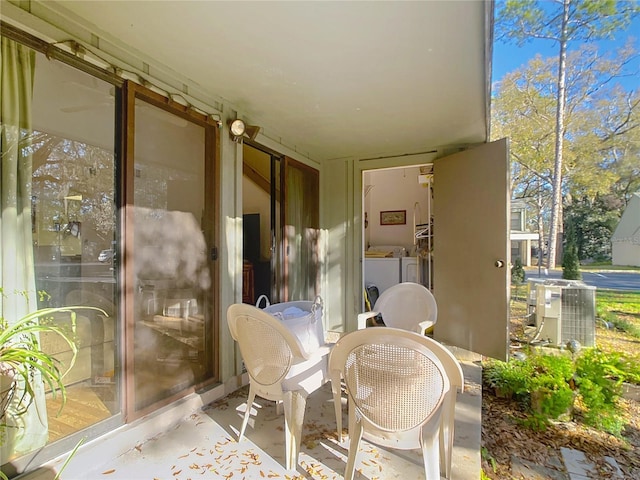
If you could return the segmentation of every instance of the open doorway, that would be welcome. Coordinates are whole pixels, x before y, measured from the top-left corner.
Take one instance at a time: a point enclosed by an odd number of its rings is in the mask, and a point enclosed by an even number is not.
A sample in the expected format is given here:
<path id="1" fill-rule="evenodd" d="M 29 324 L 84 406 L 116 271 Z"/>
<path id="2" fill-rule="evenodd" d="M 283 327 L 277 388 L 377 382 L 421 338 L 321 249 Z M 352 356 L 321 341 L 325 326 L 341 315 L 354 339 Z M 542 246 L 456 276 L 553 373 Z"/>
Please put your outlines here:
<path id="1" fill-rule="evenodd" d="M 280 209 L 279 192 L 280 158 L 273 153 L 245 143 L 243 147 L 243 274 L 243 303 L 255 304 L 261 295 L 265 295 L 270 301 L 274 300 L 273 294 L 276 268 L 278 257 L 276 248 L 278 231 L 277 225 Z"/>
<path id="2" fill-rule="evenodd" d="M 363 171 L 363 213 L 364 222 L 363 247 L 363 270 L 364 290 L 370 296 L 378 295 L 397 283 L 406 282 L 416 282 L 433 289 L 433 272 L 432 268 L 433 252 L 433 164 L 425 164 L 383 169 Z M 371 305 L 375 299 L 369 298 Z"/>
<path id="3" fill-rule="evenodd" d="M 299 300 L 313 300 L 320 292 L 319 215 L 319 173 L 317 169 L 253 143 L 244 143 L 243 151 L 243 303 L 256 303 L 261 295 L 266 295 L 271 303 Z"/>

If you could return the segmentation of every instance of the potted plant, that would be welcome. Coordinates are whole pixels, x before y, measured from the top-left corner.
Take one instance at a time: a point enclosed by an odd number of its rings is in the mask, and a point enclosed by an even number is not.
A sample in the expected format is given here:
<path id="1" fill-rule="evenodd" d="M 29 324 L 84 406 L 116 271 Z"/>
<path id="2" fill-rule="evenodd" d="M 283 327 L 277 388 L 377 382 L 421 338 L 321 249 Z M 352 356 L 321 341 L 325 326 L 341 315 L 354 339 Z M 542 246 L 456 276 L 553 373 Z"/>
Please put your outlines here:
<path id="1" fill-rule="evenodd" d="M 34 311 L 11 323 L 0 315 L 0 447 L 8 451 L 7 443 L 12 441 L 12 429 L 10 415 L 14 418 L 24 414 L 34 400 L 37 385 L 33 382 L 42 382 L 50 389 L 52 396 L 61 395 L 61 410 L 66 402 L 66 392 L 64 382 L 64 376 L 74 365 L 77 353 L 77 346 L 74 340 L 77 310 L 92 309 L 107 315 L 102 309 L 94 307 L 77 306 L 45 308 Z M 59 336 L 71 348 L 72 358 L 65 368 L 57 358 L 41 350 L 40 334 L 51 334 Z M 68 314 L 71 321 L 71 331 L 67 332 L 52 321 L 54 314 Z M 0 471 L 0 478 L 6 478 Z M 0 296 L 4 291 L 0 286 Z"/>

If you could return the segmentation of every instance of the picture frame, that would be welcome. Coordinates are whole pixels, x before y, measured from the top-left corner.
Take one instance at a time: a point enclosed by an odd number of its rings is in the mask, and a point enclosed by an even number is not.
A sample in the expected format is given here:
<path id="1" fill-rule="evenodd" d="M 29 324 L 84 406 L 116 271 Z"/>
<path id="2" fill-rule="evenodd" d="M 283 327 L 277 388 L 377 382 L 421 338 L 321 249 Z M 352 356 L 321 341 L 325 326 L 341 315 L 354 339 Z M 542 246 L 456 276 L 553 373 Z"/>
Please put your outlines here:
<path id="1" fill-rule="evenodd" d="M 406 210 L 396 210 L 394 211 L 380 211 L 380 225 L 406 225 Z"/>

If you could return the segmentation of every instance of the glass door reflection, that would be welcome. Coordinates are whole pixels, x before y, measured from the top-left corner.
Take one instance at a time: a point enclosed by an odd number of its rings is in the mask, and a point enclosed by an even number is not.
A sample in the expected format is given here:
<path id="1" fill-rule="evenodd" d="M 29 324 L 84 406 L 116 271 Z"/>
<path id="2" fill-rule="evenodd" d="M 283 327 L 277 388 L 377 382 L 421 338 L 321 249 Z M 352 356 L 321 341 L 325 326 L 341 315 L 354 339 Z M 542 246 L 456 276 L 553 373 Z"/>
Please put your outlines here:
<path id="1" fill-rule="evenodd" d="M 165 401 L 202 382 L 211 375 L 211 367 L 205 352 L 211 350 L 204 339 L 212 337 L 204 334 L 211 329 L 207 322 L 205 295 L 211 286 L 206 242 L 202 224 L 205 210 L 205 128 L 137 98 L 135 102 L 135 147 L 133 235 L 129 265 L 133 265 L 134 291 L 133 351 L 134 383 L 134 410 L 138 412 L 156 403 Z"/>

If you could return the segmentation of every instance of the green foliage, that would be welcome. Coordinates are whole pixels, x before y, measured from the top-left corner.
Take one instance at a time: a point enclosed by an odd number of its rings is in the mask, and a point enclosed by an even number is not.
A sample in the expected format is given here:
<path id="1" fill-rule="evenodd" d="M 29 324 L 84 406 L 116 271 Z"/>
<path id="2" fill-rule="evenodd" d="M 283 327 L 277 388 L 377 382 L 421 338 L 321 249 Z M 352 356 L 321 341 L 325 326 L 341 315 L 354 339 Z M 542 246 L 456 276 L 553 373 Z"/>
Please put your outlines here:
<path id="1" fill-rule="evenodd" d="M 575 234 L 573 229 L 569 229 L 568 238 L 564 251 L 562 266 L 563 267 L 562 276 L 563 279 L 578 280 L 582 278 L 582 276 L 579 267 L 578 251 L 574 236 Z"/>
<path id="2" fill-rule="evenodd" d="M 607 323 L 608 325 L 636 338 L 640 338 L 640 292 L 634 291 L 617 291 L 613 290 L 599 289 L 596 299 L 596 313 L 599 319 Z M 635 323 L 630 320 L 635 319 Z"/>
<path id="3" fill-rule="evenodd" d="M 619 436 L 624 426 L 624 422 L 617 408 L 617 403 L 621 395 L 623 382 L 640 383 L 640 362 L 617 352 L 605 353 L 596 349 L 586 351 L 576 359 L 576 381 L 584 408 L 584 423 L 613 434 Z"/>
<path id="4" fill-rule="evenodd" d="M 497 396 L 512 397 L 526 407 L 529 415 L 524 421 L 524 425 L 537 430 L 543 430 L 550 419 L 555 419 L 570 412 L 574 399 L 574 393 L 571 387 L 574 370 L 572 361 L 568 356 L 544 355 L 531 352 L 524 360 L 515 359 L 505 362 L 494 360 L 487 362 L 483 369 L 483 378 L 486 385 L 494 389 Z"/>
<path id="5" fill-rule="evenodd" d="M 609 0 L 610 1 L 573 0 L 570 5 L 569 12 L 569 19 L 566 34 L 562 32 L 563 2 L 542 2 L 535 0 L 508 0 L 503 2 L 496 15 L 496 37 L 505 41 L 515 41 L 519 44 L 523 44 L 531 38 L 544 38 L 557 41 L 588 41 L 597 39 L 608 38 L 615 32 L 626 28 L 634 14 L 638 12 L 638 6 L 633 2 Z"/>
<path id="6" fill-rule="evenodd" d="M 528 387 L 531 403 L 531 410 L 544 418 L 556 419 L 570 411 L 573 404 L 574 394 L 570 383 L 574 373 L 574 367 L 571 358 L 563 355 L 536 355 L 531 356 L 529 361 L 533 369 L 533 374 L 528 380 Z"/>
<path id="7" fill-rule="evenodd" d="M 36 390 L 34 382 L 36 371 L 51 391 L 53 396 L 60 392 L 62 401 L 60 408 L 63 408 L 66 397 L 66 393 L 63 379 L 66 374 L 74 365 L 77 353 L 77 346 L 72 337 L 50 320 L 53 315 L 61 313 L 69 315 L 74 333 L 76 321 L 76 309 L 88 309 L 97 310 L 106 315 L 103 310 L 93 307 L 61 307 L 40 309 L 13 321 L 0 317 L 0 364 L 5 372 L 11 373 L 16 378 L 19 397 L 14 403 L 14 415 L 22 415 L 33 401 Z M 57 336 L 68 345 L 72 353 L 72 357 L 65 372 L 61 368 L 61 364 L 59 360 L 41 350 L 40 341 L 40 334 L 52 334 Z M 5 294 L 0 286 L 0 295 Z M 0 412 L 1 417 L 5 412 Z"/>
<path id="8" fill-rule="evenodd" d="M 480 476 L 480 480 L 491 480 L 489 476 L 481 469 Z"/>
<path id="9" fill-rule="evenodd" d="M 611 352 L 607 353 L 597 349 L 588 349 L 576 359 L 576 371 L 578 379 L 585 378 L 593 378 L 607 387 L 605 393 L 608 402 L 620 396 L 620 385 L 624 382 L 632 383 L 640 385 L 640 359 L 632 357 L 626 354 L 619 352 Z"/>
<path id="10" fill-rule="evenodd" d="M 24 414 L 35 399 L 37 387 L 34 382 L 39 381 L 48 386 L 53 397 L 59 392 L 61 399 L 60 411 L 64 406 L 66 399 L 66 391 L 63 378 L 73 366 L 77 355 L 77 346 L 75 340 L 76 310 L 83 309 L 96 310 L 107 316 L 101 308 L 73 306 L 74 307 L 46 308 L 35 311 L 13 321 L 0 316 L 0 373 L 13 379 L 14 386 L 10 387 L 0 411 L 0 420 L 4 420 L 7 409 L 11 408 L 11 414 L 17 416 Z M 56 335 L 70 347 L 72 357 L 64 372 L 59 360 L 41 350 L 40 341 L 40 334 Z M 72 327 L 70 333 L 59 327 L 51 320 L 54 314 L 64 314 L 69 315 Z M 53 480 L 57 480 L 83 441 L 82 439 L 73 450 Z M 5 473 L 0 471 L 0 480 L 9 480 Z M 38 292 L 42 301 L 46 293 Z M 0 286 L 0 295 L 4 295 L 4 290 Z M 1 424 L 0 428 L 10 428 Z"/>
<path id="11" fill-rule="evenodd" d="M 553 59 L 551 70 L 559 72 L 556 78 L 547 76 L 544 82 L 524 82 L 516 86 L 524 97 L 520 107 L 517 103 L 514 110 L 517 123 L 526 123 L 531 118 L 535 138 L 533 142 L 522 142 L 522 152 L 517 147 L 511 152 L 514 160 L 522 163 L 526 182 L 523 186 L 514 174 L 514 191 L 521 190 L 519 197 L 535 196 L 542 199 L 551 184 L 551 198 L 546 199 L 546 208 L 549 216 L 548 265 L 554 267 L 556 263 L 556 245 L 563 195 L 572 192 L 564 175 L 573 176 L 573 180 L 593 191 L 591 185 L 580 179 L 580 173 L 585 174 L 602 193 L 604 184 L 616 182 L 610 170 L 623 156 L 628 158 L 629 154 L 620 155 L 621 150 L 633 153 L 633 141 L 626 138 L 624 146 L 614 144 L 630 132 L 634 135 L 636 129 L 628 127 L 632 112 L 626 119 L 616 111 L 607 111 L 609 100 L 606 91 L 615 92 L 615 87 L 601 88 L 615 78 L 627 74 L 627 62 L 621 59 L 602 62 L 597 50 L 587 42 L 610 37 L 616 32 L 624 30 L 640 10 L 640 3 L 611 0 L 605 1 L 573 0 L 569 2 L 541 2 L 534 0 L 507 0 L 497 8 L 495 33 L 498 41 L 514 41 L 521 45 L 532 39 L 548 40 L 560 46 L 558 52 L 568 52 Z M 540 111 L 531 105 L 540 96 L 549 97 L 557 108 L 554 115 L 547 107 Z M 555 126 L 548 136 L 541 136 L 536 134 L 544 123 Z M 580 42 L 585 42 L 591 54 L 571 49 Z M 631 49 L 620 49 L 616 55 L 629 57 Z M 622 110 L 637 110 L 637 103 L 631 102 Z M 554 155 L 543 155 L 542 151 L 551 149 Z M 591 128 L 585 128 L 585 118 L 590 120 Z M 596 105 L 602 112 L 598 115 L 594 115 Z M 531 160 L 539 165 L 527 167 Z M 501 136 L 515 138 L 500 131 Z M 605 153 L 609 149 L 609 159 Z"/>
<path id="12" fill-rule="evenodd" d="M 533 372 L 533 367 L 528 362 L 520 360 L 511 360 L 507 362 L 496 360 L 488 360 L 483 367 L 483 377 L 485 385 L 493 389 L 497 396 L 506 398 L 517 397 L 528 394 L 529 390 L 528 385 L 528 381 Z"/>
<path id="13" fill-rule="evenodd" d="M 498 4 L 496 11 L 495 36 L 497 41 L 514 42 L 521 45 L 533 39 L 550 41 L 567 55 L 547 58 L 536 57 L 525 66 L 500 78 L 492 105 L 492 138 L 509 137 L 512 162 L 512 198 L 533 198 L 537 200 L 534 214 L 538 220 L 538 231 L 549 233 L 548 264 L 556 265 L 555 247 L 560 214 L 573 196 L 592 198 L 611 193 L 616 200 L 624 200 L 640 186 L 640 168 L 637 161 L 639 93 L 622 88 L 616 79 L 635 74 L 630 68 L 635 55 L 633 41 L 615 51 L 600 53 L 592 40 L 608 38 L 625 30 L 640 11 L 640 3 L 610 0 L 604 1 L 576 0 L 569 2 L 542 2 L 535 0 L 507 0 Z M 609 242 L 598 241 L 606 236 L 606 225 L 599 223 L 584 227 L 590 238 L 578 242 L 578 258 L 599 258 L 606 256 Z"/>
<path id="14" fill-rule="evenodd" d="M 497 463 L 495 459 L 484 446 L 482 447 L 481 448 L 481 455 L 482 459 L 488 463 L 491 467 L 494 474 L 497 470 Z M 485 478 L 489 478 L 483 473 L 485 472 L 481 470 L 481 479 Z"/>
<path id="15" fill-rule="evenodd" d="M 618 411 L 615 402 L 606 402 L 606 395 L 607 387 L 595 381 L 591 378 L 585 378 L 580 381 L 581 393 L 581 399 L 586 408 L 583 414 L 583 421 L 584 423 L 600 430 L 608 432 L 619 437 L 624 427 L 624 422 Z"/>
<path id="16" fill-rule="evenodd" d="M 525 272 L 520 258 L 516 258 L 513 266 L 511 269 L 511 282 L 516 285 L 520 285 L 520 284 L 524 283 L 525 277 Z"/>
<path id="17" fill-rule="evenodd" d="M 640 361 L 618 353 L 606 354 L 596 349 L 586 349 L 574 359 L 565 354 L 552 354 L 529 351 L 524 359 L 513 359 L 507 362 L 492 360 L 485 362 L 483 366 L 483 379 L 485 386 L 494 389 L 498 396 L 512 397 L 526 407 L 528 415 L 522 424 L 535 429 L 544 429 L 549 420 L 570 418 L 576 414 L 574 409 L 577 397 L 582 420 L 585 424 L 619 436 L 625 424 L 618 405 L 623 382 L 640 383 Z"/>
<path id="18" fill-rule="evenodd" d="M 625 203 L 611 195 L 602 196 L 597 195 L 592 199 L 586 196 L 572 202 L 564 211 L 565 224 L 570 224 L 575 232 L 575 238 L 578 250 L 578 259 L 588 259 L 603 262 L 611 259 L 611 237 L 619 221 L 621 211 Z"/>

